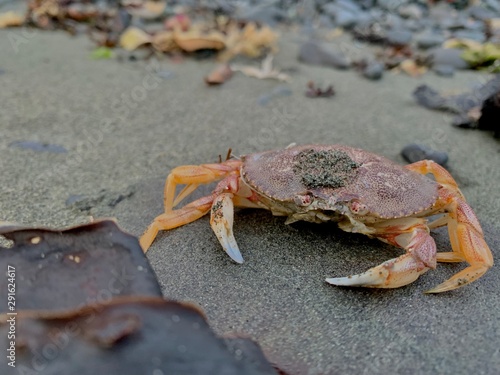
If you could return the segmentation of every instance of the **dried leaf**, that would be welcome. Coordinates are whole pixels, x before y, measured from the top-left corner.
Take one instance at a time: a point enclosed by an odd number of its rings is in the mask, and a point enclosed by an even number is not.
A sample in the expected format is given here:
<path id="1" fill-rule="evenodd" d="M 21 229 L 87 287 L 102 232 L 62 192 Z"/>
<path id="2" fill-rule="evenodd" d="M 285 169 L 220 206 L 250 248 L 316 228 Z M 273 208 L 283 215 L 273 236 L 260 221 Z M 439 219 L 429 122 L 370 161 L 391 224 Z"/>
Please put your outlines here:
<path id="1" fill-rule="evenodd" d="M 309 81 L 307 85 L 308 88 L 305 94 L 306 96 L 311 98 L 324 97 L 330 97 L 335 95 L 335 92 L 332 84 L 326 87 L 326 89 L 323 89 L 319 87 L 317 87 L 313 81 Z"/>
<path id="2" fill-rule="evenodd" d="M 120 46 L 124 48 L 124 49 L 128 51 L 132 51 L 136 49 L 140 46 L 151 42 L 152 39 L 151 36 L 142 30 L 136 27 L 128 27 L 125 31 L 120 37 Z"/>
<path id="3" fill-rule="evenodd" d="M 138 5 L 134 4 L 131 4 L 127 6 L 126 5 L 126 9 L 132 16 L 145 19 L 154 19 L 162 16 L 165 10 L 166 6 L 166 2 L 160 1 L 144 1 Z"/>
<path id="4" fill-rule="evenodd" d="M 500 45 L 494 43 L 488 42 L 484 44 L 473 40 L 463 39 L 451 39 L 443 44 L 448 48 L 455 48 L 464 50 L 461 56 L 468 64 L 472 69 L 479 69 L 491 67 L 490 72 L 495 73 L 500 72 Z"/>
<path id="5" fill-rule="evenodd" d="M 272 29 L 267 26 L 265 26 L 258 28 L 255 23 L 250 22 L 241 30 L 238 25 L 234 23 L 229 24 L 226 31 L 226 50 L 220 57 L 222 61 L 227 61 L 240 54 L 252 58 L 256 58 L 261 56 L 265 53 L 271 52 L 274 53 L 277 51 L 277 43 L 278 35 Z"/>
<path id="6" fill-rule="evenodd" d="M 179 48 L 186 52 L 193 52 L 199 50 L 205 49 L 220 50 L 225 48 L 224 34 L 216 31 L 212 31 L 208 33 L 204 33 L 197 29 L 193 29 L 187 32 L 182 32 L 178 31 L 174 32 L 174 38 L 175 42 Z"/>
<path id="7" fill-rule="evenodd" d="M 418 65 L 414 60 L 410 59 L 406 59 L 399 64 L 399 69 L 400 69 L 407 74 L 413 77 L 417 77 L 423 74 L 427 71 L 427 68 L 423 66 Z"/>
<path id="8" fill-rule="evenodd" d="M 177 14 L 177 15 L 170 17 L 166 19 L 164 25 L 166 30 L 172 31 L 177 30 L 183 31 L 185 32 L 189 30 L 191 26 L 191 21 L 189 17 L 187 15 L 183 14 Z"/>
<path id="9" fill-rule="evenodd" d="M 218 66 L 206 77 L 205 78 L 205 82 L 209 85 L 219 85 L 223 83 L 231 78 L 233 74 L 233 72 L 228 64 L 222 64 Z"/>
<path id="10" fill-rule="evenodd" d="M 169 31 L 161 31 L 153 36 L 151 41 L 154 48 L 161 52 L 170 52 L 178 48 L 174 40 L 174 36 L 173 32 Z"/>
<path id="11" fill-rule="evenodd" d="M 99 15 L 99 11 L 97 7 L 91 4 L 86 4 L 76 3 L 74 4 L 70 4 L 66 9 L 66 17 L 74 20 L 80 22 L 84 22 L 94 18 Z"/>
<path id="12" fill-rule="evenodd" d="M 23 25 L 24 21 L 25 21 L 25 17 L 14 12 L 10 11 L 5 13 L 0 14 L 0 29 L 3 28 L 19 26 Z"/>
<path id="13" fill-rule="evenodd" d="M 286 74 L 282 73 L 278 70 L 272 68 L 273 55 L 268 55 L 262 62 L 260 69 L 253 66 L 231 65 L 231 69 L 234 71 L 238 71 L 250 77 L 261 79 L 275 79 L 281 81 L 289 81 L 290 77 Z"/>

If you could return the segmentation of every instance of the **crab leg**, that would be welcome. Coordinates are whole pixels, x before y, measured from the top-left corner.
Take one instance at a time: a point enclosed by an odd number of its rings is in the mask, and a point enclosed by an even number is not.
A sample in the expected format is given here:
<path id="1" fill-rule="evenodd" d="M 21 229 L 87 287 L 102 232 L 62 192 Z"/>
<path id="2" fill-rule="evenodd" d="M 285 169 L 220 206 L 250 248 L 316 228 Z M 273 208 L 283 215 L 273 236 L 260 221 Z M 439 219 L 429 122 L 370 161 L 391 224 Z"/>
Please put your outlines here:
<path id="1" fill-rule="evenodd" d="M 239 174 L 239 168 L 241 165 L 241 161 L 235 160 L 228 160 L 222 163 L 214 164 L 194 165 L 182 166 L 175 168 L 169 175 L 166 181 L 164 197 L 165 213 L 158 216 L 146 230 L 139 240 L 144 252 L 149 248 L 160 230 L 169 230 L 187 224 L 196 220 L 208 213 L 217 195 L 221 193 L 224 188 L 234 185 L 233 181 Z M 173 210 L 173 207 L 190 194 L 201 184 L 206 184 L 225 178 L 229 181 L 224 185 L 224 180 L 220 182 L 217 189 L 209 196 L 204 197 L 192 202 L 178 210 Z M 176 198 L 175 196 L 176 186 L 179 184 L 187 184 Z"/>
<path id="2" fill-rule="evenodd" d="M 241 164 L 241 161 L 235 160 L 228 160 L 228 161 L 221 163 L 197 165 L 192 165 L 182 166 L 174 168 L 167 178 L 164 193 L 164 200 L 165 212 L 169 212 L 173 210 L 173 207 L 195 190 L 199 184 L 207 184 L 222 179 L 233 172 L 237 172 Z M 175 196 L 176 187 L 179 183 L 188 185 L 182 190 L 176 199 Z"/>
<path id="3" fill-rule="evenodd" d="M 436 181 L 444 186 L 440 191 L 440 202 L 447 211 L 448 229 L 453 252 L 438 253 L 437 260 L 443 262 L 453 262 L 466 261 L 470 265 L 441 284 L 425 293 L 437 293 L 452 290 L 467 284 L 480 278 L 487 270 L 493 266 L 493 257 L 491 251 L 485 241 L 482 229 L 472 209 L 466 202 L 456 183 L 448 172 L 437 164 L 431 161 L 424 160 L 407 166 L 408 169 L 424 174 L 433 173 Z"/>
<path id="4" fill-rule="evenodd" d="M 454 192 L 445 189 L 440 193 L 442 198 L 451 201 L 448 208 L 449 212 L 448 230 L 453 252 L 438 253 L 438 261 L 445 262 L 452 262 L 465 261 L 470 265 L 439 285 L 425 293 L 437 293 L 452 290 L 460 287 L 478 279 L 490 268 L 493 266 L 493 257 L 491 251 L 485 241 L 483 235 L 482 229 L 474 213 L 469 205 L 464 200 L 457 196 L 454 196 Z"/>
<path id="5" fill-rule="evenodd" d="M 145 253 L 151 245 L 160 230 L 168 230 L 187 224 L 196 220 L 208 213 L 212 205 L 214 198 L 211 196 L 207 196 L 192 202 L 180 209 L 162 214 L 155 218 L 152 224 L 150 224 L 140 239 L 140 245 Z"/>
<path id="6" fill-rule="evenodd" d="M 405 219 L 388 223 L 375 229 L 381 233 L 373 235 L 384 241 L 406 249 L 407 253 L 399 257 L 387 261 L 360 274 L 347 277 L 325 279 L 328 283 L 341 286 L 355 286 L 379 288 L 396 288 L 411 283 L 428 270 L 436 267 L 436 246 L 434 241 L 424 224 L 422 219 Z"/>

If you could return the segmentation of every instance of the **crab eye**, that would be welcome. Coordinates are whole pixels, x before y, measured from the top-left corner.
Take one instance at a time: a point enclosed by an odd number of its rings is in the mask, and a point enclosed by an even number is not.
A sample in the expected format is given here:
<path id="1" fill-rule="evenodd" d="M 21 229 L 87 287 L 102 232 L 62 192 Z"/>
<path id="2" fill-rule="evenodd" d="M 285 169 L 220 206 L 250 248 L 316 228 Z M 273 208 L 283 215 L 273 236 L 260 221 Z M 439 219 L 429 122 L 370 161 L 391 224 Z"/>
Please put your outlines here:
<path id="1" fill-rule="evenodd" d="M 368 213 L 368 209 L 366 205 L 356 200 L 354 200 L 350 202 L 349 207 L 350 211 L 355 214 L 358 215 L 364 215 Z"/>

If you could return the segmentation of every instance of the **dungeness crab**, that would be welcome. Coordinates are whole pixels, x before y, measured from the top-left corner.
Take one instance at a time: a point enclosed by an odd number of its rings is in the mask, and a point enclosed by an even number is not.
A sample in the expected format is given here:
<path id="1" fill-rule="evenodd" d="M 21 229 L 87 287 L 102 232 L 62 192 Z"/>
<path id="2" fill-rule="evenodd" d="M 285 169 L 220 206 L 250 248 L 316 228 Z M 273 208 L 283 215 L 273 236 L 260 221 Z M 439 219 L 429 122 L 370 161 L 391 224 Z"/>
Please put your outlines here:
<path id="1" fill-rule="evenodd" d="M 166 181 L 164 202 L 165 212 L 156 218 L 139 240 L 145 252 L 151 245 L 159 230 L 167 230 L 192 222 L 211 211 L 211 225 L 223 248 L 234 261 L 242 263 L 243 259 L 233 235 L 233 206 L 270 209 L 274 215 L 288 216 L 287 223 L 303 220 L 317 223 L 335 220 L 341 229 L 349 232 L 362 233 L 406 250 L 405 254 L 385 262 L 358 275 L 326 279 L 330 284 L 382 288 L 395 288 L 411 283 L 428 270 L 436 267 L 436 262 L 467 262 L 469 266 L 427 293 L 436 293 L 456 289 L 480 278 L 493 264 L 493 256 L 483 237 L 482 229 L 471 207 L 467 204 L 454 179 L 444 168 L 429 160 L 420 161 L 403 167 L 385 158 L 362 150 L 340 145 L 302 145 L 279 150 L 252 154 L 214 164 L 180 166 L 172 170 Z M 435 242 L 429 233 L 430 229 L 448 225 L 452 251 L 437 253 Z M 221 179 L 211 195 L 196 200 L 179 209 L 172 209 L 200 185 L 210 183 Z M 176 197 L 175 192 L 178 184 L 186 185 Z M 431 221 L 426 218 L 437 214 L 443 214 Z M 425 177 L 429 173 L 434 175 L 435 180 Z"/>

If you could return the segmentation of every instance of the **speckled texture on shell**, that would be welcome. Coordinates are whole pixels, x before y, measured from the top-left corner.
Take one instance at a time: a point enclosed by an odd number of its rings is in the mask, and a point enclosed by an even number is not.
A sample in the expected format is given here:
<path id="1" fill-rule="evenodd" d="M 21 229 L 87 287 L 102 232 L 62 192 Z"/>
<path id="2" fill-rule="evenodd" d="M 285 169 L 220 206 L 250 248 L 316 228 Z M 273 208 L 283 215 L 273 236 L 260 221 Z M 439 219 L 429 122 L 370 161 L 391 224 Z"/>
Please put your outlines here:
<path id="1" fill-rule="evenodd" d="M 380 156 L 362 150 L 340 145 L 302 145 L 287 149 L 251 154 L 243 157 L 242 177 L 251 188 L 270 199 L 282 202 L 293 202 L 295 197 L 309 194 L 316 200 L 328 205 L 333 210 L 335 205 L 345 203 L 355 199 L 366 205 L 370 216 L 389 218 L 408 216 L 430 208 L 435 202 L 438 196 L 437 191 L 439 185 L 429 178 L 420 174 L 407 170 L 402 166 Z M 296 166 L 297 160 L 302 160 L 297 155 L 312 151 L 324 155 L 329 153 L 337 155 L 344 153 L 355 163 L 355 167 L 343 174 L 345 185 L 336 187 L 326 186 L 313 186 L 304 184 L 304 171 Z M 338 180 L 338 170 L 334 170 L 330 176 L 332 181 Z"/>
<path id="2" fill-rule="evenodd" d="M 311 188 L 327 187 L 336 188 L 342 187 L 349 183 L 355 176 L 359 165 L 344 152 L 340 150 L 320 150 L 308 149 L 297 154 L 294 158 L 294 164 L 293 169 L 295 173 L 301 177 L 302 182 L 306 187 Z"/>

